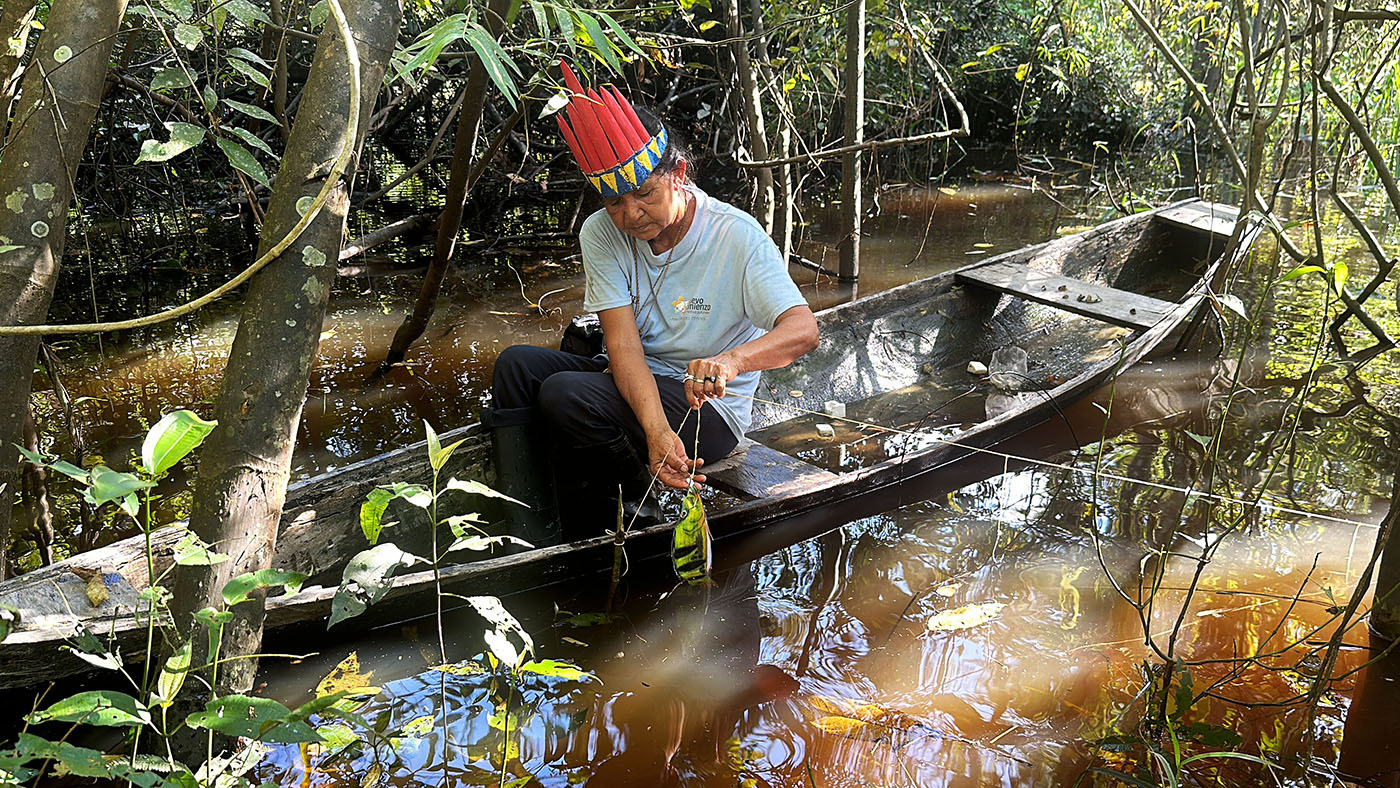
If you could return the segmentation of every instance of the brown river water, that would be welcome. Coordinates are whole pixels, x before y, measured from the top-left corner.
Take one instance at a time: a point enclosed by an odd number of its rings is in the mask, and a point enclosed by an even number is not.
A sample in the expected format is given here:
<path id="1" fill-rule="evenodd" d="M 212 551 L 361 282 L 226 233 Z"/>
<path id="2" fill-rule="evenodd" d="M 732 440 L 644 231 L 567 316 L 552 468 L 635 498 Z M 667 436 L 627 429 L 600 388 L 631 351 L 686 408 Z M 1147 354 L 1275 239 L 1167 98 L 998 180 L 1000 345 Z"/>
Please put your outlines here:
<path id="1" fill-rule="evenodd" d="M 1013 457 L 982 456 L 928 489 L 904 491 L 897 507 L 728 570 L 711 589 L 672 588 L 664 567 L 639 567 L 614 618 L 598 620 L 607 579 L 584 578 L 569 588 L 506 600 L 535 638 L 535 657 L 578 664 L 592 679 L 501 674 L 485 668 L 482 619 L 461 610 L 447 616 L 449 666 L 441 670 L 433 621 L 424 618 L 350 638 L 315 636 L 284 646 L 315 655 L 265 665 L 261 692 L 293 705 L 310 699 L 322 678 L 338 669 L 341 684 L 381 688 L 358 712 L 379 734 L 347 749 L 287 746 L 270 749 L 255 774 L 281 785 L 513 785 L 971 786 L 1116 785 L 1110 773 L 1148 762 L 1137 736 L 1169 652 L 1174 664 L 1168 710 L 1187 739 L 1181 757 L 1226 748 L 1278 762 L 1278 784 L 1331 784 L 1338 765 L 1365 775 L 1400 769 L 1400 668 L 1393 657 L 1370 664 L 1365 621 L 1346 630 L 1334 682 L 1307 708 L 1321 651 L 1368 560 L 1390 494 L 1397 366 L 1385 355 L 1349 381 L 1338 367 L 1326 366 L 1300 399 L 1318 335 L 1323 290 L 1301 280 L 1271 291 L 1266 285 L 1286 270 L 1264 249 L 1237 288 L 1257 323 L 1231 328 L 1249 339 L 1243 353 L 1168 355 L 1137 367 L 1050 423 L 1000 448 Z M 415 288 L 407 277 L 339 281 L 306 408 L 293 474 L 303 478 L 417 440 L 424 418 L 440 430 L 472 422 L 484 403 L 492 359 L 511 342 L 550 343 L 583 296 L 577 259 L 520 248 L 454 274 L 425 339 L 382 386 L 367 382 Z M 910 189 L 886 193 L 865 244 L 860 293 L 876 291 L 1111 217 L 1070 190 L 1052 194 L 1007 184 L 965 184 L 954 195 Z M 212 399 L 235 319 L 212 316 L 172 331 L 64 356 L 91 455 L 124 458 L 160 412 Z M 1206 759 L 1179 767 L 1183 785 L 1273 785 L 1270 770 L 1242 760 Z M 815 308 L 850 295 L 805 268 L 792 269 Z M 834 265 L 830 244 L 805 245 L 806 256 Z M 183 479 L 176 478 L 165 515 L 178 516 Z M 1240 739 L 1204 746 L 1226 728 Z"/>

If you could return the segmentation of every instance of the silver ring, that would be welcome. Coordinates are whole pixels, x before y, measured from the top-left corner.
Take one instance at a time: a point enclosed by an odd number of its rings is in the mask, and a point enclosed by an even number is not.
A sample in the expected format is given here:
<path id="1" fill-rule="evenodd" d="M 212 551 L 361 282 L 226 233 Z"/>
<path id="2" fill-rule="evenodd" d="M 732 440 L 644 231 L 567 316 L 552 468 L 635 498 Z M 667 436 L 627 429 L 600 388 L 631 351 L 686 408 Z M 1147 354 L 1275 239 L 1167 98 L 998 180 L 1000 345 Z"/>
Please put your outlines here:
<path id="1" fill-rule="evenodd" d="M 703 379 L 705 383 L 714 383 L 718 381 L 717 377 L 713 376 L 708 376 Z"/>
<path id="2" fill-rule="evenodd" d="M 692 382 L 698 380 L 695 376 L 689 373 L 685 373 L 683 377 L 683 382 Z"/>

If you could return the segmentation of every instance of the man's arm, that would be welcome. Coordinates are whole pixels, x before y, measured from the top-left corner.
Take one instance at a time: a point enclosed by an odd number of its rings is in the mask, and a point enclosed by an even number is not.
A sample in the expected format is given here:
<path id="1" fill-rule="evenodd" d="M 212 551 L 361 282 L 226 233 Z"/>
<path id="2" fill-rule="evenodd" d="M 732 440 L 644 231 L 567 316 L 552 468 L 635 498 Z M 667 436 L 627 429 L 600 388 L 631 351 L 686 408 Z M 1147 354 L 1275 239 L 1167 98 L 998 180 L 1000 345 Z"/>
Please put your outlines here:
<path id="1" fill-rule="evenodd" d="M 727 383 L 744 372 L 772 369 L 785 366 L 816 347 L 819 340 L 819 329 L 814 315 L 807 305 L 798 305 L 787 309 L 779 315 L 772 330 L 754 340 L 712 357 L 690 361 L 687 372 L 695 378 L 685 383 L 687 397 L 692 407 L 699 407 L 707 399 L 724 396 Z M 715 377 L 712 385 L 705 382 L 706 377 Z"/>
<path id="2" fill-rule="evenodd" d="M 611 371 L 620 393 L 632 409 L 647 437 L 649 471 L 669 486 L 684 490 L 690 485 L 692 470 L 704 461 L 698 458 L 692 463 L 679 436 L 671 428 L 664 412 L 654 378 L 646 362 L 631 305 L 600 311 L 599 316 L 605 335 Z M 696 475 L 694 481 L 703 482 L 704 476 Z"/>

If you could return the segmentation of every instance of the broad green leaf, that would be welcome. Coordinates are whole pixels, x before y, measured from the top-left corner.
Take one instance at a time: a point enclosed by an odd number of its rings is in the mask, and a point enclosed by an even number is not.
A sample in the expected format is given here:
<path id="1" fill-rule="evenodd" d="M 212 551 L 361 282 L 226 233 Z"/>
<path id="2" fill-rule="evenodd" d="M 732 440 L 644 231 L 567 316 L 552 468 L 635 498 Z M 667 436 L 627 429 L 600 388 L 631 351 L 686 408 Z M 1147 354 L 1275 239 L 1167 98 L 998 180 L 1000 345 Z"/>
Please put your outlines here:
<path id="1" fill-rule="evenodd" d="M 176 26 L 174 33 L 174 37 L 176 41 L 187 49 L 192 51 L 202 43 L 204 36 L 203 31 L 197 26 L 185 23 L 181 23 Z"/>
<path id="2" fill-rule="evenodd" d="M 279 158 L 270 146 L 260 138 L 246 129 L 225 124 L 220 127 L 224 132 L 231 132 L 250 145 L 257 148 L 272 158 L 275 159 Z"/>
<path id="3" fill-rule="evenodd" d="M 49 467 L 69 477 L 86 484 L 88 480 L 88 471 L 62 460 L 47 460 L 42 456 L 15 443 L 16 448 L 27 461 L 37 466 Z"/>
<path id="4" fill-rule="evenodd" d="M 720 23 L 715 20 L 708 20 L 703 22 L 699 25 L 699 29 L 701 32 L 705 32 L 718 26 Z"/>
<path id="5" fill-rule="evenodd" d="M 19 735 L 17 751 L 25 760 L 40 759 L 48 759 L 62 765 L 66 772 L 74 777 L 85 778 L 109 778 L 114 776 L 111 770 L 112 761 L 108 760 L 104 753 L 98 750 L 76 746 L 66 742 L 52 742 L 24 731 Z M 4 785 L 18 785 L 7 781 Z"/>
<path id="6" fill-rule="evenodd" d="M 468 535 L 469 530 L 480 535 L 486 534 L 479 526 L 486 524 L 486 520 L 478 513 L 473 512 L 464 514 L 449 516 L 444 521 L 449 527 L 455 538 L 461 539 Z"/>
<path id="7" fill-rule="evenodd" d="M 530 7 L 536 23 L 536 31 L 540 37 L 548 37 L 551 32 L 551 28 L 548 22 L 548 17 L 544 5 L 536 0 L 530 0 Z"/>
<path id="8" fill-rule="evenodd" d="M 271 64 L 265 59 L 253 52 L 247 49 L 239 47 L 232 47 L 227 50 L 226 54 L 231 57 L 247 61 L 255 64 L 264 68 L 271 68 Z"/>
<path id="9" fill-rule="evenodd" d="M 404 500 L 414 506 L 426 510 L 431 506 L 433 499 L 432 492 L 422 485 L 397 482 L 386 486 L 385 489 L 389 490 L 395 498 Z"/>
<path id="10" fill-rule="evenodd" d="M 327 629 L 344 620 L 358 616 L 367 610 L 367 605 L 350 588 L 343 586 L 337 590 L 332 600 L 331 614 L 327 622 Z"/>
<path id="11" fill-rule="evenodd" d="M 206 84 L 200 91 L 201 100 L 204 110 L 212 113 L 218 103 L 218 98 L 217 93 L 211 86 Z"/>
<path id="12" fill-rule="evenodd" d="M 98 465 L 89 472 L 90 485 L 85 494 L 85 498 L 94 505 L 98 505 L 125 498 L 140 490 L 154 486 L 153 482 L 145 481 L 130 473 L 115 471 L 104 465 Z"/>
<path id="13" fill-rule="evenodd" d="M 149 476 L 158 477 L 162 475 L 201 444 L 217 425 L 216 421 L 206 420 L 187 410 L 177 410 L 165 415 L 148 431 L 141 449 L 141 466 Z"/>
<path id="14" fill-rule="evenodd" d="M 117 727 L 136 727 L 149 724 L 151 719 L 148 709 L 136 699 L 124 693 L 107 690 L 84 691 L 63 699 L 43 710 L 29 714 L 25 718 L 31 725 L 51 721 L 81 723 L 98 726 Z"/>
<path id="15" fill-rule="evenodd" d="M 193 6 L 190 0 L 161 0 L 160 5 L 177 18 L 183 21 L 189 21 L 193 15 Z"/>
<path id="16" fill-rule="evenodd" d="M 264 11 L 248 0 L 226 0 L 221 5 L 233 16 L 245 25 L 252 28 L 258 23 L 267 24 L 271 23 L 270 19 Z"/>
<path id="17" fill-rule="evenodd" d="M 1334 288 L 1339 293 L 1343 292 L 1347 281 L 1349 277 L 1349 266 L 1343 260 L 1337 260 L 1333 265 L 1331 271 L 1331 276 Z"/>
<path id="18" fill-rule="evenodd" d="M 480 482 L 474 480 L 462 481 L 454 478 L 449 480 L 444 490 L 455 490 L 464 492 L 507 501 L 529 508 L 529 506 L 511 497 L 495 490 Z"/>
<path id="19" fill-rule="evenodd" d="M 311 7 L 308 16 L 310 24 L 313 29 L 317 29 L 321 28 L 330 16 L 330 8 L 328 0 L 320 0 Z"/>
<path id="20" fill-rule="evenodd" d="M 170 141 L 164 142 L 152 139 L 143 141 L 140 153 L 135 163 L 139 164 L 146 161 L 159 162 L 167 161 L 200 144 L 206 135 L 204 129 L 196 125 L 182 122 L 166 123 L 170 133 Z"/>
<path id="21" fill-rule="evenodd" d="M 264 88 L 270 88 L 270 81 L 269 77 L 260 71 L 252 64 L 240 59 L 232 58 L 226 61 L 229 66 L 250 79 L 256 84 Z"/>
<path id="22" fill-rule="evenodd" d="M 219 136 L 217 143 L 228 159 L 230 164 L 253 179 L 261 185 L 268 186 L 270 182 L 262 167 L 248 150 L 237 143 Z"/>
<path id="23" fill-rule="evenodd" d="M 372 490 L 367 494 L 365 502 L 361 505 L 359 517 L 361 529 L 370 545 L 376 544 L 384 526 L 382 519 L 390 501 L 396 496 L 390 491 L 383 488 L 377 488 Z"/>
<path id="24" fill-rule="evenodd" d="M 64 645 L 58 648 L 66 652 L 96 668 L 104 670 L 119 670 L 123 664 L 121 660 L 117 655 L 109 653 L 91 654 L 73 647 Z"/>
<path id="25" fill-rule="evenodd" d="M 167 708 L 172 704 L 182 687 L 191 665 L 192 657 L 192 640 L 188 640 L 167 659 L 157 682 L 157 690 L 152 699 L 158 707 Z"/>
<path id="26" fill-rule="evenodd" d="M 149 88 L 153 91 L 176 90 L 191 87 L 192 83 L 190 77 L 194 76 L 193 72 L 177 66 L 164 68 L 153 77 Z"/>
<path id="27" fill-rule="evenodd" d="M 320 738 L 312 727 L 303 721 L 292 718 L 292 711 L 275 699 L 230 695 L 214 699 L 207 703 L 204 711 L 190 715 L 186 720 L 187 724 L 232 736 L 253 738 L 266 743 L 280 743 L 287 744 L 319 741 Z"/>
<path id="28" fill-rule="evenodd" d="M 401 78 L 421 68 L 427 68 L 432 66 L 446 46 L 462 38 L 466 22 L 466 15 L 454 14 L 426 31 L 404 51 L 414 53 L 396 72 L 396 78 Z"/>
<path id="29" fill-rule="evenodd" d="M 1218 297 L 1220 304 L 1225 308 L 1233 312 L 1243 319 L 1247 319 L 1247 316 L 1244 303 L 1239 296 L 1232 294 L 1226 294 Z"/>
<path id="30" fill-rule="evenodd" d="M 212 656 L 220 653 L 224 626 L 233 620 L 234 616 L 231 611 L 223 610 L 216 610 L 211 607 L 206 607 L 194 613 L 194 619 L 206 628 L 207 640 L 207 654 Z"/>
<path id="31" fill-rule="evenodd" d="M 279 121 L 268 111 L 258 106 L 225 98 L 223 102 L 233 109 L 247 116 L 270 123 L 277 126 L 281 125 Z"/>
<path id="32" fill-rule="evenodd" d="M 491 36 L 483 30 L 475 26 L 469 26 L 464 33 L 466 40 L 479 57 L 482 64 L 491 80 L 502 93 L 512 107 L 516 106 L 518 89 L 503 63 L 508 63 L 511 69 L 515 69 L 514 63 Z"/>
<path id="33" fill-rule="evenodd" d="M 597 677 L 570 663 L 553 660 L 527 661 L 518 668 L 523 673 L 531 673 L 548 677 L 559 678 L 570 681 L 598 681 Z"/>
<path id="34" fill-rule="evenodd" d="M 275 569 L 264 569 L 237 576 L 226 583 L 222 591 L 223 600 L 227 606 L 232 607 L 249 600 L 253 591 L 274 587 L 281 587 L 289 594 L 296 594 L 308 576 L 302 573 Z"/>
<path id="35" fill-rule="evenodd" d="M 554 8 L 556 21 L 562 37 L 572 51 L 576 49 L 576 26 L 571 12 L 566 8 L 557 6 Z"/>
<path id="36" fill-rule="evenodd" d="M 399 569 L 426 562 L 422 558 L 403 551 L 391 543 L 385 543 L 360 552 L 350 560 L 343 573 L 343 582 L 355 584 L 366 593 L 370 604 L 377 602 L 392 588 L 392 577 Z"/>
<path id="37" fill-rule="evenodd" d="M 1022 63 L 1017 68 L 1015 74 L 1015 79 L 1019 82 L 1023 82 L 1029 75 L 1031 68 L 1031 63 Z"/>
<path id="38" fill-rule="evenodd" d="M 578 19 L 587 33 L 595 50 L 605 61 L 611 70 L 616 73 L 621 73 L 621 65 L 614 51 L 614 47 L 604 34 L 600 25 L 596 18 L 584 11 L 577 11 Z"/>

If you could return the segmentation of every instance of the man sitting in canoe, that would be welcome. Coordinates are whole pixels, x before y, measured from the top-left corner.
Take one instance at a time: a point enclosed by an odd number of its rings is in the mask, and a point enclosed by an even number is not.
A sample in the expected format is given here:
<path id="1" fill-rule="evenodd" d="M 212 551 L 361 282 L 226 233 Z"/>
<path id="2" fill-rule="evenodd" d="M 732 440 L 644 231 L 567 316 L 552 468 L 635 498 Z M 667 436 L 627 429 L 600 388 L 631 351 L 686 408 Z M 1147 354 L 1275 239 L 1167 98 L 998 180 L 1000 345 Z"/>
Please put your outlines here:
<path id="1" fill-rule="evenodd" d="M 647 110 L 636 111 L 614 87 L 585 91 L 566 63 L 561 66 L 571 95 L 566 119 L 556 115 L 564 139 L 590 184 L 601 193 L 605 207 L 586 219 L 579 235 L 586 280 L 585 308 L 599 314 L 607 352 L 591 357 L 531 346 L 510 346 L 499 356 L 494 369 L 491 421 L 498 486 L 533 509 L 512 512 L 517 536 L 548 542 L 554 516 L 548 462 L 550 446 L 574 450 L 557 479 L 607 479 L 587 494 L 596 501 L 605 494 L 614 512 L 619 483 L 625 501 L 642 499 L 652 478 L 680 490 L 705 479 L 696 473 L 705 460 L 729 455 L 748 426 L 760 371 L 787 365 L 817 345 L 818 325 L 774 243 L 750 215 L 706 194 L 687 178 L 688 156 L 672 132 Z M 577 506 L 560 507 L 567 517 Z"/>

